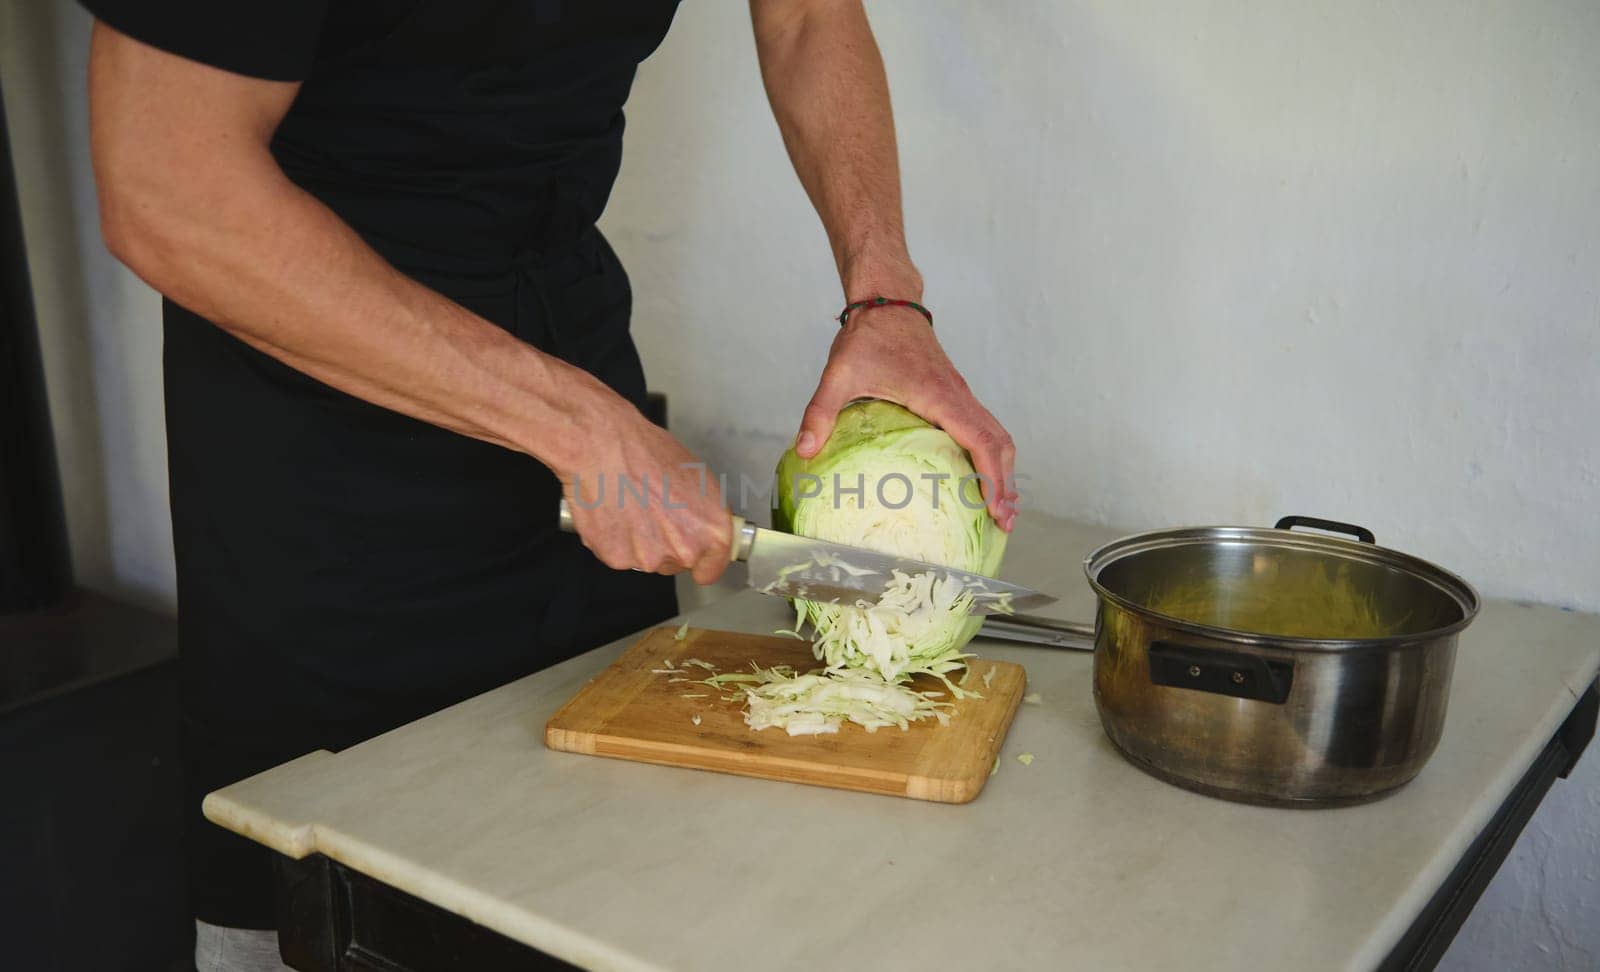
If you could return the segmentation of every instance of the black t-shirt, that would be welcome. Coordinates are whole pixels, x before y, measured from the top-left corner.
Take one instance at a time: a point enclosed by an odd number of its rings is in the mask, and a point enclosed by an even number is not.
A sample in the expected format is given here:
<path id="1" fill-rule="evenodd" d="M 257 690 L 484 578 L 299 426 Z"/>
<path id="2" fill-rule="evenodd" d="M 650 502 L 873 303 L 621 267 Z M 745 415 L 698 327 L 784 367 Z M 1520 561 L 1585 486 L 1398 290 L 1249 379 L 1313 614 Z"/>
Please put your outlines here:
<path id="1" fill-rule="evenodd" d="M 168 301 L 164 347 L 168 443 L 184 669 L 184 746 L 191 906 L 203 921 L 249 927 L 272 926 L 271 866 L 267 851 L 200 818 L 202 794 L 314 749 L 337 749 L 675 613 L 670 578 L 607 569 L 554 526 L 560 484 L 535 460 L 358 402 L 254 350 Z M 627 331 L 630 299 L 622 268 L 593 230 L 620 163 L 623 106 L 638 62 L 658 45 L 675 11 L 670 0 L 82 0 L 105 23 L 145 43 L 234 73 L 303 83 L 271 146 L 288 177 L 328 205 L 392 263 L 530 344 L 561 355 L 636 403 L 644 402 L 644 377 Z"/>
<path id="2" fill-rule="evenodd" d="M 434 255 L 450 266 L 465 261 L 502 262 L 514 254 L 570 241 L 599 219 L 620 163 L 623 108 L 638 63 L 659 45 L 673 17 L 677 0 L 283 0 L 219 3 L 214 0 L 82 0 L 93 14 L 116 29 L 157 48 L 232 72 L 266 79 L 301 81 L 301 92 L 274 136 L 273 151 L 289 177 L 328 204 L 393 261 L 426 266 Z"/>
<path id="3" fill-rule="evenodd" d="M 279 0 L 263 3 L 217 3 L 204 0 L 169 0 L 163 3 L 146 0 L 84 0 L 84 6 L 99 19 L 120 31 L 161 50 L 239 74 L 277 81 L 302 81 L 309 76 L 328 15 L 336 10 L 341 18 L 357 13 L 370 17 L 386 9 L 405 10 L 406 4 L 389 4 L 376 0 L 360 3 L 330 3 L 326 0 Z"/>

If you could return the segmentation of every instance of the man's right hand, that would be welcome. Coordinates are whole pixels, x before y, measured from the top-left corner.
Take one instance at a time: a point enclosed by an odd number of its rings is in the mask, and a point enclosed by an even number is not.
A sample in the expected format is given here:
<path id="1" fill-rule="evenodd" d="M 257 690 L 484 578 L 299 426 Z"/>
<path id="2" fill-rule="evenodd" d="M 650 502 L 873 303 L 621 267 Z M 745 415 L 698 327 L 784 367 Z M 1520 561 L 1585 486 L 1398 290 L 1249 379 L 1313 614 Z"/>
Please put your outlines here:
<path id="1" fill-rule="evenodd" d="M 732 520 L 714 476 L 671 434 L 646 419 L 635 409 L 620 400 L 596 426 L 582 457 L 573 469 L 558 472 L 582 543 L 609 567 L 669 574 L 690 570 L 696 583 L 714 583 L 727 568 L 732 540 Z"/>

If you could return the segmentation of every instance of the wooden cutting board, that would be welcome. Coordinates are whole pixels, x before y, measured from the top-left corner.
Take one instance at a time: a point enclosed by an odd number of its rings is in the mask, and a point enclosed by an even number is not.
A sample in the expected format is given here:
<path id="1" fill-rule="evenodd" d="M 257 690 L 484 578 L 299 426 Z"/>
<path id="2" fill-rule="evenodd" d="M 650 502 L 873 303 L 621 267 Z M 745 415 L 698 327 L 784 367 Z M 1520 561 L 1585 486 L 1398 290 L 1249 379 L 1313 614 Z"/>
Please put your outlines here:
<path id="1" fill-rule="evenodd" d="M 973 800 L 985 785 L 1025 689 L 1026 675 L 1020 664 L 971 658 L 973 673 L 966 685 L 984 696 L 957 701 L 948 727 L 925 719 L 904 730 L 888 728 L 870 732 L 848 721 L 836 734 L 791 737 L 779 729 L 752 730 L 744 722 L 742 704 L 722 700 L 733 693 L 691 683 L 669 681 L 670 675 L 653 673 L 670 659 L 681 668 L 685 659 L 698 658 L 724 672 L 748 670 L 752 661 L 763 667 L 786 664 L 801 672 L 818 666 L 807 643 L 795 639 L 691 628 L 680 642 L 673 628 L 654 628 L 568 701 L 546 724 L 546 745 L 556 750 L 951 803 Z M 942 689 L 942 684 L 930 678 L 914 687 Z M 995 673 L 986 687 L 982 681 L 990 670 Z"/>

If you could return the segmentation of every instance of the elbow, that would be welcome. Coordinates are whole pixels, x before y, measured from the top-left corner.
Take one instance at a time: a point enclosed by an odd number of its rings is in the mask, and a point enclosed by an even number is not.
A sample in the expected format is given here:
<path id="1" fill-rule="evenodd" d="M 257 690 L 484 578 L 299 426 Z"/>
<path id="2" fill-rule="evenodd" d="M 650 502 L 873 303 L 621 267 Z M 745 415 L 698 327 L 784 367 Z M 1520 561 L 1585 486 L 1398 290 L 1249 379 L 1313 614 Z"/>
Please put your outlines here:
<path id="1" fill-rule="evenodd" d="M 182 265 L 173 258 L 183 231 L 182 220 L 197 209 L 199 180 L 191 176 L 186 182 L 164 156 L 170 153 L 151 152 L 151 146 L 127 139 L 114 139 L 92 132 L 91 149 L 101 238 L 112 256 L 160 290 L 165 266 Z"/>
<path id="2" fill-rule="evenodd" d="M 107 249 L 118 261 L 131 268 L 139 262 L 143 253 L 139 240 L 139 232 L 124 201 L 108 199 L 106 192 L 102 188 L 99 201 L 99 222 L 101 237 Z"/>
<path id="3" fill-rule="evenodd" d="M 132 160 L 110 165 L 103 156 L 95 168 L 100 235 L 112 256 L 157 290 L 169 296 L 189 290 L 204 268 L 249 242 L 241 236 L 274 202 L 256 189 L 251 178 L 236 176 L 236 170 L 221 168 L 212 172 L 194 172 Z"/>
<path id="4" fill-rule="evenodd" d="M 158 198 L 161 194 L 117 178 L 101 178 L 98 182 L 99 225 L 102 238 L 111 255 L 158 290 L 165 290 L 167 268 L 179 264 L 175 259 L 175 234 L 170 217 L 176 211 L 169 200 Z"/>

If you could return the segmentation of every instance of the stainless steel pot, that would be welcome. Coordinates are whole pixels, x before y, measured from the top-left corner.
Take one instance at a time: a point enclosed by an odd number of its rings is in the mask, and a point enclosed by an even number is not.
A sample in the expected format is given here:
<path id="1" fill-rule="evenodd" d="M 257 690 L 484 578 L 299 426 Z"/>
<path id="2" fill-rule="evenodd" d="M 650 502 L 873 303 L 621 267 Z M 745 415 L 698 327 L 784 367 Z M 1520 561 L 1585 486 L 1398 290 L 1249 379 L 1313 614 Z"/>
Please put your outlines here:
<path id="1" fill-rule="evenodd" d="M 1100 599 L 1094 631 L 1094 696 L 1103 726 L 1113 743 L 1132 762 L 1166 781 L 1228 799 L 1296 806 L 1338 805 L 1372 800 L 1412 780 L 1432 754 L 1442 732 L 1458 634 L 1478 612 L 1478 595 L 1464 580 L 1423 560 L 1378 546 L 1370 530 L 1313 518 L 1285 517 L 1272 529 L 1232 527 L 1187 528 L 1134 535 L 1100 547 L 1085 560 L 1085 573 Z M 1306 525 L 1353 535 L 1355 540 L 1293 530 Z M 1055 640 L 1070 643 L 1075 625 L 1056 624 Z"/>

